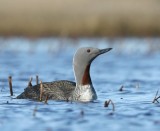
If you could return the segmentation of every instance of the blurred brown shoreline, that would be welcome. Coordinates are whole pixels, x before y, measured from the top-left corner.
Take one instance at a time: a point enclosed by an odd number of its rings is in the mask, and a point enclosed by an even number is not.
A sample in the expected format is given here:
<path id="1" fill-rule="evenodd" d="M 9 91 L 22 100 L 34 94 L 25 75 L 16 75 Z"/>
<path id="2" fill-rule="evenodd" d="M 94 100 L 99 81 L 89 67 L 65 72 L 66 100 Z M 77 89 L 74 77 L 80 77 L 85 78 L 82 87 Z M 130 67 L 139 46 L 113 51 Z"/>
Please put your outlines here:
<path id="1" fill-rule="evenodd" d="M 0 36 L 28 36 L 33 37 L 48 36 L 46 37 L 55 36 L 62 36 L 77 37 L 81 36 L 86 37 L 103 37 L 108 36 L 112 37 L 119 36 L 136 36 L 140 37 L 153 36 L 160 36 L 160 0 L 141 0 L 137 1 L 133 0 L 74 0 L 44 0 L 46 1 L 38 0 L 12 0 L 14 1 L 6 0 L 0 0 Z"/>

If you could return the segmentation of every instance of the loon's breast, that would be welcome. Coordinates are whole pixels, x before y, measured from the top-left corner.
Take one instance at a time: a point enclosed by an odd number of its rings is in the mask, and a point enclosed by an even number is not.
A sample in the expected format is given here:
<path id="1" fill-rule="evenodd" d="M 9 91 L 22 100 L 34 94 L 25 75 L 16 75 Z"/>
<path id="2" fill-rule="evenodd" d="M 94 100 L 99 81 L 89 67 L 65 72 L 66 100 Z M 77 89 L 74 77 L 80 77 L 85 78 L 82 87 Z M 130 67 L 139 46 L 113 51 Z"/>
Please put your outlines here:
<path id="1" fill-rule="evenodd" d="M 82 85 L 84 86 L 80 86 L 76 88 L 74 92 L 76 95 L 77 96 L 73 96 L 76 98 L 72 98 L 77 100 L 80 101 L 85 102 L 92 101 L 97 99 L 97 97 L 96 93 L 94 89 L 91 85 Z"/>

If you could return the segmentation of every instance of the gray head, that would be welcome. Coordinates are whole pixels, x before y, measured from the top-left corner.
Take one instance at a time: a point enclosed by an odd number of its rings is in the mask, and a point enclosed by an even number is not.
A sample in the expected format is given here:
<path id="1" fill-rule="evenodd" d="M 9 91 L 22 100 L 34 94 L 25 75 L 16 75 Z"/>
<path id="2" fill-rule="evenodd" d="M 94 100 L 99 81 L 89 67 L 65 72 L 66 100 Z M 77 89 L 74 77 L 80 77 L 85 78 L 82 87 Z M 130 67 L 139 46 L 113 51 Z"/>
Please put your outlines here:
<path id="1" fill-rule="evenodd" d="M 97 49 L 99 48 L 88 47 L 85 47 L 78 49 L 76 53 L 75 54 L 73 61 L 73 63 L 74 71 L 76 79 L 76 83 L 79 85 L 85 85 L 92 84 L 92 82 L 90 76 L 90 66 L 93 60 L 98 56 L 111 50 L 113 48 Z"/>

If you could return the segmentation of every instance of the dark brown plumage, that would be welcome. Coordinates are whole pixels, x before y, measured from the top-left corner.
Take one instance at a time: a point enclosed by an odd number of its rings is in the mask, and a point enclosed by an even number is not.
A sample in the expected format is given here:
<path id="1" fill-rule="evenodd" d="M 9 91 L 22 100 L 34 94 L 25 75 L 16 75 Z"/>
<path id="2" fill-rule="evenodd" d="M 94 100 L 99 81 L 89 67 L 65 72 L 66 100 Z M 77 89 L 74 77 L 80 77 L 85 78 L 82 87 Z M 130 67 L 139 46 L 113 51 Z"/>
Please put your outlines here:
<path id="1" fill-rule="evenodd" d="M 76 83 L 74 82 L 69 81 L 65 80 L 60 80 L 62 81 L 45 82 L 41 84 L 43 84 L 43 91 L 42 100 L 46 100 L 45 99 L 48 95 L 48 99 L 61 100 L 70 100 L 72 96 L 72 92 L 73 92 L 76 86 Z M 29 86 L 25 89 L 23 93 L 22 93 L 18 96 L 16 97 L 19 99 L 27 99 L 40 100 L 40 84 L 33 86 Z"/>

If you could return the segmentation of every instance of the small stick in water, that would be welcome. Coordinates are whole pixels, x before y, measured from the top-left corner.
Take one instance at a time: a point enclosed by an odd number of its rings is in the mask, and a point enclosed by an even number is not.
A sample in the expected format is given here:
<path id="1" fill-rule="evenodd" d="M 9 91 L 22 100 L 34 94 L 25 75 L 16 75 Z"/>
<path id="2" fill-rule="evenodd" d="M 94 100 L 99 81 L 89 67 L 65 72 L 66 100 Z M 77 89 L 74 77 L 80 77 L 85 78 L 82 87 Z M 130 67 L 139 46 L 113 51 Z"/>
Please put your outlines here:
<path id="1" fill-rule="evenodd" d="M 35 118 L 37 110 L 37 106 L 36 105 L 33 111 L 33 115 Z"/>
<path id="2" fill-rule="evenodd" d="M 40 82 L 40 101 L 42 101 L 43 89 L 43 85 L 41 80 Z"/>
<path id="3" fill-rule="evenodd" d="M 13 96 L 12 83 L 12 77 L 10 75 L 8 78 L 10 91 L 10 95 Z"/>
<path id="4" fill-rule="evenodd" d="M 45 100 L 45 104 L 47 104 L 48 99 L 48 95 L 47 95 Z"/>
<path id="5" fill-rule="evenodd" d="M 155 103 L 156 100 L 158 104 L 159 103 L 158 98 L 159 100 L 160 96 L 157 97 L 157 96 L 159 92 L 159 90 L 157 90 L 155 97 L 152 102 L 153 103 Z"/>
<path id="6" fill-rule="evenodd" d="M 36 83 L 38 86 L 39 80 L 38 75 L 36 75 Z"/>
<path id="7" fill-rule="evenodd" d="M 84 112 L 85 111 L 81 110 L 80 115 L 83 116 L 84 116 Z"/>
<path id="8" fill-rule="evenodd" d="M 119 90 L 119 91 L 123 91 L 124 86 L 122 85 Z"/>
<path id="9" fill-rule="evenodd" d="M 104 106 L 104 107 L 108 107 L 111 102 L 113 109 L 113 111 L 115 111 L 115 107 L 114 104 L 110 98 L 109 101 L 105 101 Z"/>
<path id="10" fill-rule="evenodd" d="M 28 83 L 28 87 L 32 87 L 32 77 L 31 77 Z"/>

